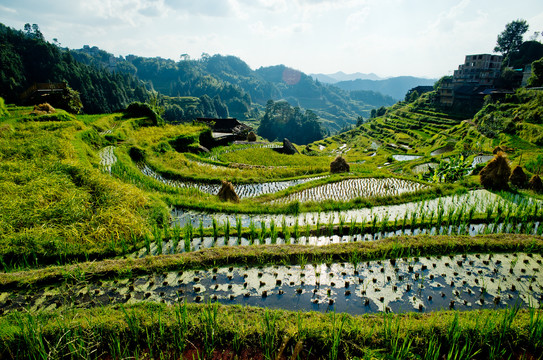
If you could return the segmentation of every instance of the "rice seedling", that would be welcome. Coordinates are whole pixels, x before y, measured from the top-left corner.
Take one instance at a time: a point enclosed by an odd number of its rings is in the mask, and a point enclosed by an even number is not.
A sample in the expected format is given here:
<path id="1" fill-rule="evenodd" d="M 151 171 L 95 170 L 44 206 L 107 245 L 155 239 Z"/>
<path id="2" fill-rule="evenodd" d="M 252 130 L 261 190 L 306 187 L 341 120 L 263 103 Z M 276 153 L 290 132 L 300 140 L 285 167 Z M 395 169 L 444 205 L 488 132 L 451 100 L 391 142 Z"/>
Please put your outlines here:
<path id="1" fill-rule="evenodd" d="M 187 343 L 188 327 L 189 323 L 186 300 L 179 304 L 174 306 L 174 311 L 176 323 L 173 334 L 175 347 L 179 353 L 183 353 L 185 349 Z"/>
<path id="2" fill-rule="evenodd" d="M 352 220 L 351 221 L 349 225 L 349 236 L 352 238 L 356 231 L 356 221 L 354 217 L 350 219 Z"/>
<path id="3" fill-rule="evenodd" d="M 175 223 L 174 227 L 172 229 L 172 252 L 175 253 L 177 252 L 178 245 L 181 238 L 181 228 L 180 228 L 178 223 Z"/>
<path id="4" fill-rule="evenodd" d="M 341 320 L 338 321 L 335 312 L 332 312 L 329 317 L 332 323 L 332 326 L 330 330 L 329 337 L 331 341 L 331 346 L 329 354 L 329 359 L 335 360 L 338 359 L 340 351 L 341 339 L 343 331 L 344 326 L 347 318 L 345 314 L 342 314 Z"/>
<path id="5" fill-rule="evenodd" d="M 401 227 L 402 233 L 405 233 L 405 229 L 407 222 L 408 217 L 408 213 L 407 210 L 404 214 L 403 220 L 402 223 L 402 229 Z"/>
<path id="6" fill-rule="evenodd" d="M 203 325 L 204 329 L 203 345 L 204 345 L 205 356 L 207 359 L 211 359 L 216 347 L 218 340 L 218 335 L 216 331 L 217 323 L 218 303 L 213 303 L 208 302 L 204 308 L 200 316 L 200 320 Z"/>
<path id="7" fill-rule="evenodd" d="M 146 251 L 146 255 L 150 255 L 151 253 L 151 241 L 149 235 L 145 234 L 144 235 L 144 242 Z"/>
<path id="8" fill-rule="evenodd" d="M 282 222 L 282 233 L 285 245 L 286 244 L 288 244 L 290 238 L 290 234 L 289 229 L 287 225 L 285 217 L 283 215 Z"/>
<path id="9" fill-rule="evenodd" d="M 225 221 L 223 226 L 224 226 L 223 230 L 224 230 L 225 243 L 228 243 L 230 236 L 230 222 L 228 216 Z"/>
<path id="10" fill-rule="evenodd" d="M 203 241 L 204 237 L 204 231 L 203 220 L 201 217 L 199 220 L 198 233 L 199 231 L 200 241 Z"/>
<path id="11" fill-rule="evenodd" d="M 271 242 L 272 244 L 276 244 L 278 235 L 276 231 L 275 224 L 275 222 L 273 218 L 270 221 L 270 232 Z"/>
<path id="12" fill-rule="evenodd" d="M 264 244 L 267 232 L 266 227 L 266 223 L 263 221 L 261 221 L 261 227 L 260 236 L 259 238 L 260 244 Z"/>
<path id="13" fill-rule="evenodd" d="M 184 232 L 184 248 L 185 252 L 190 252 L 191 250 L 191 242 L 193 238 L 193 231 L 192 224 L 191 222 L 187 222 L 185 225 Z"/>
<path id="14" fill-rule="evenodd" d="M 299 225 L 299 221 L 297 217 L 294 224 L 293 233 L 294 239 L 294 243 L 298 243 L 300 235 Z"/>
<path id="15" fill-rule="evenodd" d="M 217 221 L 213 216 L 212 221 L 213 239 L 215 243 L 218 237 L 218 225 Z"/>
<path id="16" fill-rule="evenodd" d="M 432 335 L 428 341 L 425 352 L 424 353 L 423 360 L 440 360 L 441 342 L 439 339 L 436 335 Z"/>
<path id="17" fill-rule="evenodd" d="M 249 240 L 251 245 L 255 244 L 254 243 L 254 241 L 257 235 L 256 232 L 256 227 L 252 217 L 249 225 Z"/>
<path id="18" fill-rule="evenodd" d="M 241 241 L 243 233 L 242 232 L 242 221 L 241 217 L 237 216 L 236 219 L 236 225 L 237 233 L 238 245 L 241 245 Z"/>
<path id="19" fill-rule="evenodd" d="M 343 235 L 343 231 L 345 224 L 345 215 L 344 215 L 340 213 L 339 218 L 339 227 L 338 232 L 341 237 Z"/>
<path id="20" fill-rule="evenodd" d="M 448 346 L 448 350 L 446 355 L 446 359 L 471 359 L 481 351 L 481 349 L 475 349 L 475 342 L 470 341 L 470 339 L 464 335 L 462 330 L 459 324 L 458 317 L 458 313 L 455 313 L 454 317 L 449 326 L 447 330 L 446 339 Z"/>
<path id="21" fill-rule="evenodd" d="M 528 334 L 530 342 L 537 348 L 543 346 L 543 313 L 541 309 L 537 309 L 534 307 L 529 307 L 529 315 Z"/>
<path id="22" fill-rule="evenodd" d="M 383 234 L 384 234 L 388 226 L 389 219 L 389 215 L 387 211 L 381 220 L 381 222 L 380 227 L 378 231 Z"/>
<path id="23" fill-rule="evenodd" d="M 277 313 L 271 313 L 266 307 L 264 314 L 262 325 L 263 326 L 261 339 L 261 345 L 264 355 L 264 359 L 269 360 L 273 359 L 274 351 L 276 348 L 277 336 L 277 332 L 276 323 L 278 319 Z"/>

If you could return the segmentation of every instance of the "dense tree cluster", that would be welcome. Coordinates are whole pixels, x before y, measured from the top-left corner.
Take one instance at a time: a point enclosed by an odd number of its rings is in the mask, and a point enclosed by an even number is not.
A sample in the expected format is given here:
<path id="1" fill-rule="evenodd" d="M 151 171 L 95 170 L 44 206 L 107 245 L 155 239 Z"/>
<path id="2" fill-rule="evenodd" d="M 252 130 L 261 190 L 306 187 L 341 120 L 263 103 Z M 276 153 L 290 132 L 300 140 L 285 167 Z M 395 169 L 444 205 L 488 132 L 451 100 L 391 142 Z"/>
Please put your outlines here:
<path id="1" fill-rule="evenodd" d="M 307 144 L 319 140 L 323 138 L 323 132 L 318 121 L 317 115 L 310 110 L 303 111 L 298 107 L 292 107 L 287 101 L 277 101 L 269 100 L 266 105 L 266 110 L 264 115 L 261 120 L 257 133 L 261 136 L 271 141 L 286 138 L 297 144 Z"/>
<path id="2" fill-rule="evenodd" d="M 180 61 L 158 58 L 147 58 L 130 55 L 123 58 L 114 56 L 97 48 L 85 48 L 72 51 L 76 59 L 85 63 L 109 67 L 113 65 L 116 71 L 129 73 L 148 83 L 153 89 L 169 97 L 199 97 L 206 95 L 213 99 L 217 97 L 227 106 L 229 115 L 242 120 L 259 117 L 254 104 L 265 106 L 267 100 L 285 99 L 293 105 L 312 110 L 321 117 L 328 120 L 327 125 L 335 131 L 345 126 L 354 124 L 358 115 L 362 114 L 368 117 L 371 107 L 384 105 L 388 106 L 394 103 L 394 99 L 372 91 L 363 91 L 349 92 L 314 80 L 305 74 L 282 65 L 260 68 L 254 71 L 238 57 L 202 54 L 201 59 L 192 59 L 183 53 Z M 166 113 L 178 113 L 178 108 L 174 107 L 170 110 L 166 107 Z"/>
<path id="3" fill-rule="evenodd" d="M 19 103 L 19 96 L 29 87 L 35 83 L 48 83 L 67 82 L 69 86 L 78 92 L 83 106 L 83 111 L 87 113 L 102 113 L 111 112 L 125 107 L 133 101 L 145 101 L 148 96 L 148 92 L 143 84 L 134 77 L 124 73 L 112 72 L 75 61 L 70 51 L 61 48 L 45 41 L 37 25 L 26 25 L 24 31 L 18 31 L 0 24 L 0 62 L 2 66 L 0 70 L 0 95 L 9 103 Z"/>

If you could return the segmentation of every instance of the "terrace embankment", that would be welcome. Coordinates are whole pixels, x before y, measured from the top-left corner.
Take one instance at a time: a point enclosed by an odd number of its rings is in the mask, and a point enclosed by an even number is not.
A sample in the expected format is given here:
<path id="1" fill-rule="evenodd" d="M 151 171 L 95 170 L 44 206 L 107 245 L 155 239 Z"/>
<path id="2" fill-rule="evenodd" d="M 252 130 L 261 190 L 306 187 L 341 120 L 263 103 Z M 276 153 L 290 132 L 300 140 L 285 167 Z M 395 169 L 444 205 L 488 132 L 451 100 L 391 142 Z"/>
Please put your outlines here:
<path id="1" fill-rule="evenodd" d="M 168 303 L 216 301 L 225 304 L 234 304 L 307 311 L 336 311 L 358 314 L 381 312 L 433 311 L 448 308 L 461 310 L 506 308 L 512 306 L 537 306 L 543 299 L 543 273 L 542 258 L 540 254 L 507 253 L 486 255 L 477 254 L 406 258 L 361 262 L 353 255 L 350 263 L 337 263 L 232 267 L 215 267 L 211 269 L 175 271 L 127 279 L 102 281 L 18 291 L 0 292 L 0 301 L 2 312 L 10 312 L 24 308 L 30 311 L 51 310 L 64 306 L 87 307 L 116 304 L 131 304 L 143 301 Z"/>

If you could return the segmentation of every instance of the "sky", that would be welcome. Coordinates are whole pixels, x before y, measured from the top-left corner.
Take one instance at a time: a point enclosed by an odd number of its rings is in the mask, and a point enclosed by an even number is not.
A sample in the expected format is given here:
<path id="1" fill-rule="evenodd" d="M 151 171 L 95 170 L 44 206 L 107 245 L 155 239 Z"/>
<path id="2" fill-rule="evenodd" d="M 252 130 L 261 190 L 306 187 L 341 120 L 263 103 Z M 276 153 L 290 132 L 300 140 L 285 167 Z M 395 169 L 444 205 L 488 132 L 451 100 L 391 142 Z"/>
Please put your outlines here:
<path id="1" fill-rule="evenodd" d="M 467 54 L 492 53 L 498 34 L 504 30 L 506 24 L 517 19 L 525 19 L 530 26 L 524 40 L 530 39 L 536 31 L 543 32 L 543 0 L 537 0 L 251 0 L 0 0 L 0 23 L 22 31 L 25 23 L 37 24 L 47 40 L 57 39 L 63 47 L 78 49 L 85 45 L 96 46 L 117 56 L 135 55 L 179 60 L 181 54 L 189 54 L 192 59 L 199 59 L 203 53 L 211 54 L 233 55 L 242 59 L 252 68 L 282 64 L 306 73 L 333 73 L 340 71 L 347 73 L 374 73 L 382 77 L 407 75 L 434 78 L 452 74 Z M 543 42 L 543 35 L 537 39 Z"/>

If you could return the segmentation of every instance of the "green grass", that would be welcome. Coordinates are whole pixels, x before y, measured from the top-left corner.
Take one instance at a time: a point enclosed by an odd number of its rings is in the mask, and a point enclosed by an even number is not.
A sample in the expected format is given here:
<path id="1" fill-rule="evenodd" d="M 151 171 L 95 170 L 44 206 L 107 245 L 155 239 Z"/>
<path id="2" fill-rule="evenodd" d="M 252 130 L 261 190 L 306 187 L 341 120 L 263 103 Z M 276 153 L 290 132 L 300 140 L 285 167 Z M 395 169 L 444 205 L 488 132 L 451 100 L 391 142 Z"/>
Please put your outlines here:
<path id="1" fill-rule="evenodd" d="M 199 269 L 225 265 L 260 265 L 280 263 L 298 263 L 302 259 L 307 262 L 324 262 L 331 260 L 349 262 L 353 253 L 357 254 L 359 261 L 405 257 L 472 253 L 529 252 L 539 253 L 543 251 L 543 239 L 539 236 L 512 234 L 498 234 L 494 235 L 481 235 L 473 237 L 464 235 L 444 236 L 421 235 L 416 237 L 404 236 L 369 242 L 356 242 L 323 246 L 301 245 L 272 245 L 215 247 L 193 252 L 171 255 L 152 256 L 136 259 L 121 259 L 83 262 L 70 265 L 56 266 L 19 272 L 0 273 L 0 285 L 4 288 L 14 288 L 57 283 L 69 280 L 72 274 L 84 274 L 87 280 L 104 278 L 121 277 L 125 274 L 133 275 L 184 269 Z"/>
<path id="2" fill-rule="evenodd" d="M 474 176 L 453 184 L 439 185 L 423 192 L 399 196 L 274 206 L 266 202 L 306 188 L 352 177 L 398 177 L 412 180 L 411 165 L 429 161 L 431 151 L 447 144 L 455 144 L 451 155 L 490 153 L 495 145 L 506 145 L 513 164 L 524 163 L 541 154 L 541 93 L 522 90 L 502 104 L 495 104 L 497 115 L 504 119 L 515 119 L 516 125 L 492 138 L 481 133 L 481 127 L 491 114 L 488 106 L 473 122 L 432 107 L 426 95 L 413 104 L 399 103 L 390 108 L 386 114 L 355 129 L 311 144 L 311 155 L 282 155 L 270 149 L 237 146 L 214 149 L 211 154 L 196 154 L 200 138 L 209 132 L 204 126 L 189 124 L 144 127 L 146 119 L 125 118 L 123 114 L 71 115 L 63 111 L 37 117 L 29 115 L 32 107 L 0 106 L 0 265 L 9 272 L 0 273 L 2 289 L 35 288 L 47 284 L 58 286 L 65 282 L 117 278 L 172 270 L 209 268 L 221 265 L 257 266 L 278 263 L 357 262 L 400 257 L 503 252 L 543 252 L 542 236 L 521 235 L 441 236 L 398 237 L 379 241 L 316 246 L 288 245 L 258 245 L 263 237 L 353 233 L 446 223 L 457 224 L 469 222 L 524 224 L 523 232 L 542 216 L 523 205 L 516 211 L 502 206 L 487 214 L 445 210 L 442 214 L 413 213 L 402 219 L 367 218 L 363 223 L 290 227 L 279 221 L 270 226 L 245 228 L 233 221 L 228 229 L 222 224 L 209 229 L 185 227 L 169 229 L 169 207 L 174 206 L 217 213 L 288 214 L 309 211 L 341 210 L 403 203 L 457 193 L 479 187 Z M 517 358 L 542 354 L 543 315 L 540 311 L 519 309 L 360 317 L 338 314 L 305 313 L 212 305 L 177 305 L 141 304 L 33 313 L 19 312 L 0 317 L 0 358 L 127 358 L 178 358 L 182 353 L 188 358 L 209 358 L 221 351 L 240 357 L 299 358 L 499 358 L 511 352 Z M 151 168 L 166 178 L 216 183 L 223 179 L 237 183 L 267 182 L 329 174 L 329 164 L 342 144 L 347 144 L 345 158 L 352 163 L 350 175 L 337 175 L 255 199 L 246 199 L 237 204 L 220 202 L 217 197 L 194 190 L 170 187 L 143 175 L 129 155 L 135 148 Z M 123 258 L 128 253 L 170 240 L 190 251 L 191 239 L 211 235 L 218 237 L 224 233 L 251 238 L 255 246 L 218 247 L 179 254 L 152 256 L 136 259 Z M 109 145 L 115 146 L 116 161 L 110 174 L 100 172 L 98 150 Z M 384 165 L 392 155 L 406 153 L 390 144 L 412 146 L 408 153 L 425 156 L 418 161 Z M 525 190 L 512 196 L 542 198 Z M 196 98 L 181 98 L 177 100 L 193 104 Z M 373 158 L 372 142 L 380 145 Z"/>
<path id="3" fill-rule="evenodd" d="M 329 171 L 329 166 L 333 158 L 326 156 L 308 156 L 299 154 L 289 155 L 279 153 L 273 149 L 265 148 L 254 148 L 221 154 L 221 160 L 228 162 L 276 167 L 283 166 L 290 166 L 314 168 L 319 168 L 321 172 Z"/>
<path id="4" fill-rule="evenodd" d="M 437 357 L 486 359 L 496 353 L 511 353 L 524 357 L 539 356 L 542 350 L 540 336 L 543 323 L 542 310 L 523 310 L 513 309 L 461 312 L 447 311 L 425 314 L 393 314 L 361 316 L 315 313 L 298 313 L 289 311 L 211 304 L 183 304 L 168 306 L 162 304 L 143 303 L 136 305 L 110 306 L 87 309 L 78 309 L 32 314 L 22 312 L 0 317 L 0 357 L 8 359 L 13 358 L 74 357 L 79 358 L 130 357 L 178 358 L 182 356 L 208 358 L 220 354 L 241 355 L 271 359 L 281 355 L 288 357 L 296 352 L 303 358 L 355 359 L 360 358 L 390 359 L 392 354 L 399 358 L 420 358 L 430 355 Z"/>

